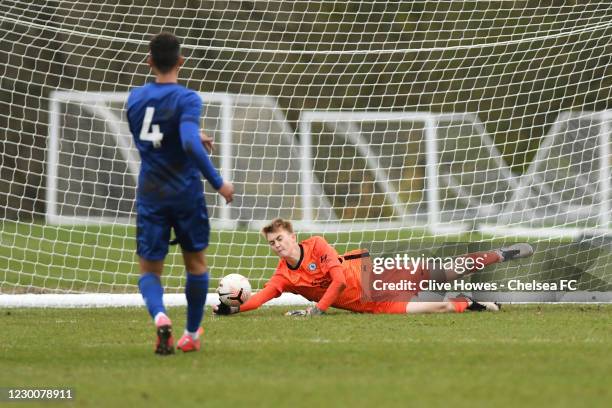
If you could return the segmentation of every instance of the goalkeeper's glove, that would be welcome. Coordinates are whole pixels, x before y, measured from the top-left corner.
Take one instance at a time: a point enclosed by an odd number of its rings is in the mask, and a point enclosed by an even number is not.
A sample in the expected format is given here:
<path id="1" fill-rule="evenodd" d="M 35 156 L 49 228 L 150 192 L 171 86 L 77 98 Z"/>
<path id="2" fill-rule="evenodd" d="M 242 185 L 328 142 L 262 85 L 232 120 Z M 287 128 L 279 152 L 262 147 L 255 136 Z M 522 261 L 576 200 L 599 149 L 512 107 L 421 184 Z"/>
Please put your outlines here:
<path id="1" fill-rule="evenodd" d="M 325 314 L 325 312 L 317 307 L 318 306 L 315 306 L 305 309 L 289 311 L 284 315 L 286 316 L 321 316 Z"/>
<path id="2" fill-rule="evenodd" d="M 218 304 L 220 305 L 214 305 L 212 306 L 213 310 L 213 313 L 217 315 L 229 315 L 234 314 L 239 312 L 239 306 L 229 306 L 223 303 Z"/>

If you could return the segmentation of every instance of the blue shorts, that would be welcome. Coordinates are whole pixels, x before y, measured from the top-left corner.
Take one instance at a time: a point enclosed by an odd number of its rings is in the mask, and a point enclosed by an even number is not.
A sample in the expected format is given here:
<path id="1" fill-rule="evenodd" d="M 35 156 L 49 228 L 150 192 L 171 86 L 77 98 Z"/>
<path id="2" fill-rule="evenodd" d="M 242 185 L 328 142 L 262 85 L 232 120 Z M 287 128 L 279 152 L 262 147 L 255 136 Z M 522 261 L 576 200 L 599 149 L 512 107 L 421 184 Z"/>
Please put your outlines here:
<path id="1" fill-rule="evenodd" d="M 203 197 L 198 199 L 179 203 L 150 205 L 152 204 L 137 203 L 137 254 L 144 259 L 150 261 L 156 261 L 164 259 L 168 252 L 171 231 L 173 227 L 178 242 L 184 252 L 198 252 L 206 248 L 209 243 L 210 227 L 206 205 Z"/>

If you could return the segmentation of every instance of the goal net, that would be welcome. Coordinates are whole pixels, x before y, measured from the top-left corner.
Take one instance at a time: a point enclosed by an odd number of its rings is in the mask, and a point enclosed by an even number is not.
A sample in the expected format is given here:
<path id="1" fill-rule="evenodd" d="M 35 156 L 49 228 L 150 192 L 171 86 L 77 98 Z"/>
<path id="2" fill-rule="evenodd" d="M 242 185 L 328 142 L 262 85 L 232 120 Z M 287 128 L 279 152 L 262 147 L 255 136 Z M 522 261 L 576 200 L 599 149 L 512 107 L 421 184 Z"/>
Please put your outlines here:
<path id="1" fill-rule="evenodd" d="M 459 254 L 527 240 L 537 249 L 532 258 L 489 268 L 472 277 L 470 281 L 545 283 L 573 280 L 572 291 L 516 289 L 474 294 L 504 301 L 612 301 L 612 109 L 610 105 L 612 12 L 607 2 L 579 2 L 558 6 L 541 2 L 423 1 L 178 1 L 32 2 L 5 0 L 0 5 L 0 59 L 2 63 L 0 132 L 0 301 L 24 306 L 33 298 L 52 303 L 58 293 L 67 304 L 96 304 L 95 293 L 103 304 L 138 303 L 135 246 L 135 189 L 140 162 L 123 111 L 129 90 L 153 80 L 145 61 L 151 35 L 168 30 L 181 37 L 186 62 L 181 72 L 181 83 L 199 92 L 204 104 L 201 127 L 216 140 L 212 161 L 236 187 L 236 200 L 227 207 L 207 184 L 206 195 L 213 230 L 207 256 L 215 289 L 218 278 L 236 272 L 247 276 L 257 290 L 270 277 L 277 262 L 257 231 L 275 216 L 293 220 L 300 239 L 320 233 L 341 252 L 365 246 L 374 256 L 410 252 Z M 179 296 L 186 280 L 179 248 L 170 248 L 163 280 L 167 293 Z M 85 302 L 65 295 L 87 294 Z"/>

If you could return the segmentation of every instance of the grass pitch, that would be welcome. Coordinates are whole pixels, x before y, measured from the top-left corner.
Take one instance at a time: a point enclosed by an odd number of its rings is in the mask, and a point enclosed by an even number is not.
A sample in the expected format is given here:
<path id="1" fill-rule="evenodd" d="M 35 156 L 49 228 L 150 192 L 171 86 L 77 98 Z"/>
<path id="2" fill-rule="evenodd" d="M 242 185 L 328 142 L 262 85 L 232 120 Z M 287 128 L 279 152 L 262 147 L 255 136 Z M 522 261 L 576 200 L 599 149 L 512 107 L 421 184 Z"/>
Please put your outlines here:
<path id="1" fill-rule="evenodd" d="M 304 407 L 339 406 L 541 407 L 609 406 L 612 396 L 609 353 L 612 348 L 612 306 L 557 305 L 541 306 L 516 306 L 508 306 L 500 313 L 473 313 L 417 316 L 359 315 L 336 311 L 322 318 L 286 318 L 282 314 L 288 307 L 264 308 L 247 314 L 221 318 L 213 317 L 207 309 L 205 341 L 202 352 L 161 357 L 152 354 L 154 331 L 144 308 L 94 309 L 6 309 L 1 312 L 2 329 L 0 387 L 73 387 L 75 402 L 37 403 L 41 406 L 117 407 L 174 406 Z M 184 308 L 173 308 L 169 311 L 179 335 L 184 323 Z"/>

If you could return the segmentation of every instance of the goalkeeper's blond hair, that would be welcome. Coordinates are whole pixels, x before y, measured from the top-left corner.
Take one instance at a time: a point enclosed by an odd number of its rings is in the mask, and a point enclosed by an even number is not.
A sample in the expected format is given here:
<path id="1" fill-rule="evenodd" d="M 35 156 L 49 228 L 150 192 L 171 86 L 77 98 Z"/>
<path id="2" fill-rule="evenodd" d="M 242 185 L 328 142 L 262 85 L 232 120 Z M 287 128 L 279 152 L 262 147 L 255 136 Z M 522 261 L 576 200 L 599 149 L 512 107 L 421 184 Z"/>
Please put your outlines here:
<path id="1" fill-rule="evenodd" d="M 270 233 L 276 232 L 280 229 L 283 229 L 292 234 L 293 234 L 293 227 L 291 222 L 287 220 L 280 218 L 276 218 L 262 228 L 261 233 L 265 236 Z"/>

